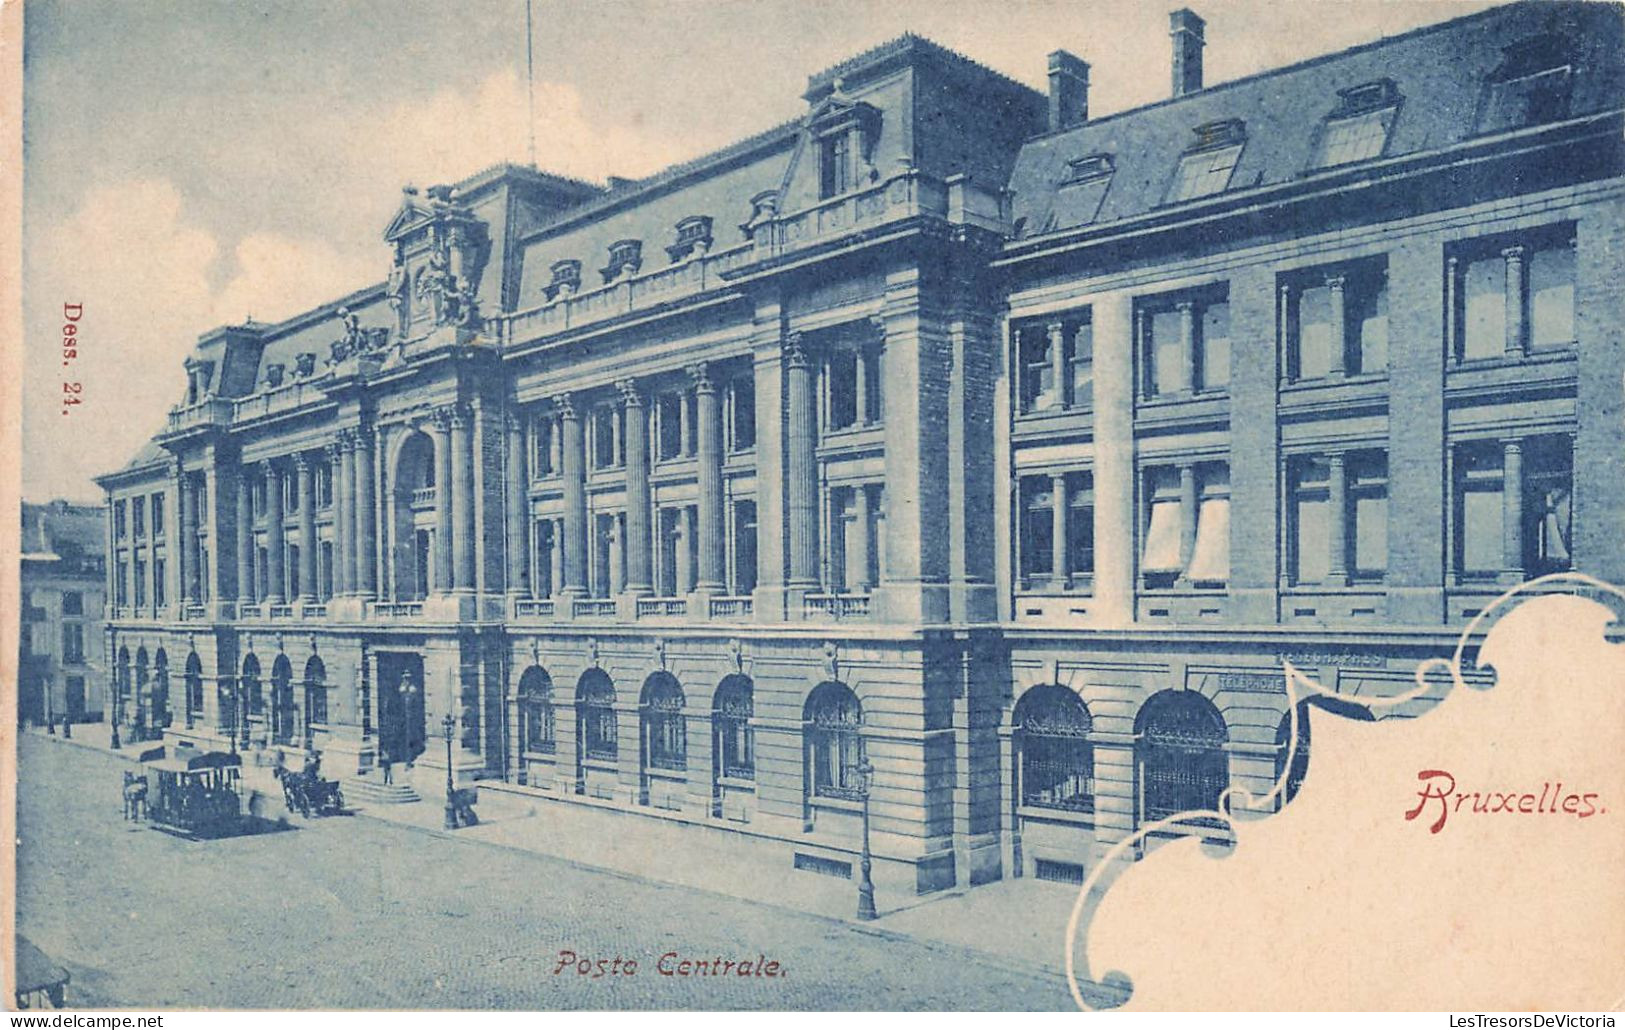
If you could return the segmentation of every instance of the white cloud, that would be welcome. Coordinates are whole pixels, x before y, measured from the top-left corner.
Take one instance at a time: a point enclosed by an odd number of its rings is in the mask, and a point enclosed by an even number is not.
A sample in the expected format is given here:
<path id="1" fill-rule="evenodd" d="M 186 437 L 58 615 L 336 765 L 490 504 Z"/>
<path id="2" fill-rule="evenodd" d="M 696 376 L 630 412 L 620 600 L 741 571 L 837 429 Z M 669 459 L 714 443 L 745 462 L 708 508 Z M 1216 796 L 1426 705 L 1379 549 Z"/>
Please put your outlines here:
<path id="1" fill-rule="evenodd" d="M 382 278 L 385 270 L 381 263 L 343 254 L 327 241 L 297 240 L 275 232 L 252 233 L 239 242 L 234 251 L 235 273 L 214 297 L 212 324 L 239 324 L 250 317 L 263 322 L 274 322 L 304 311 Z"/>

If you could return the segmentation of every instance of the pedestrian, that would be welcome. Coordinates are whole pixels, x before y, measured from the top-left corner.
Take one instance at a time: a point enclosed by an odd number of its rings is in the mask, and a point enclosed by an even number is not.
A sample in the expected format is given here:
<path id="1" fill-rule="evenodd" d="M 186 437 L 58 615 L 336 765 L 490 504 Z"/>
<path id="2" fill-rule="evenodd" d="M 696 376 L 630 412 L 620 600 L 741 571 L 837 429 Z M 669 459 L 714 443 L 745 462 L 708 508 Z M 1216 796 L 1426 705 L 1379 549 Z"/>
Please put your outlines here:
<path id="1" fill-rule="evenodd" d="M 383 774 L 383 783 L 386 785 L 393 785 L 393 759 L 387 751 L 382 751 L 380 757 Z"/>

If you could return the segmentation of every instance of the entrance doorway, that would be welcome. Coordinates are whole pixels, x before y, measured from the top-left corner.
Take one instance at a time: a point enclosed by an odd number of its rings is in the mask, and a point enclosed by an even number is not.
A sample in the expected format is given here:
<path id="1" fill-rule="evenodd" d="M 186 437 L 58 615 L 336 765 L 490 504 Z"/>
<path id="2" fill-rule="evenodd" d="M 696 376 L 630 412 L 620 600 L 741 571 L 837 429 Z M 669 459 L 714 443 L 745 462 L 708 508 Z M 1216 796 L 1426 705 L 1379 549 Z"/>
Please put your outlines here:
<path id="1" fill-rule="evenodd" d="M 378 717 L 380 760 L 401 763 L 413 762 L 425 750 L 426 732 L 424 685 L 424 663 L 421 655 L 407 652 L 379 652 L 376 657 L 376 705 Z"/>

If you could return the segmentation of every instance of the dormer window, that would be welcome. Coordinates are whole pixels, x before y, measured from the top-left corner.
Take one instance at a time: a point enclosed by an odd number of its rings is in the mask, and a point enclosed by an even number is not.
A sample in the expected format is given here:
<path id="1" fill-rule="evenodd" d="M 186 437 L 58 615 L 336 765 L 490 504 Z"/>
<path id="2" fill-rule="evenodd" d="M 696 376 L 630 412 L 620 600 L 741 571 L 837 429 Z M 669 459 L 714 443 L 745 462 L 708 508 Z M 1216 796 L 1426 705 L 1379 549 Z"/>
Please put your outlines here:
<path id="1" fill-rule="evenodd" d="M 636 274 L 641 266 L 641 240 L 627 239 L 610 243 L 608 264 L 600 270 L 605 285 L 619 278 L 629 277 Z"/>
<path id="2" fill-rule="evenodd" d="M 1393 81 L 1385 78 L 1338 91 L 1339 101 L 1323 126 L 1316 150 L 1315 167 L 1326 168 L 1379 157 L 1385 149 L 1400 97 Z"/>
<path id="3" fill-rule="evenodd" d="M 265 368 L 265 384 L 267 388 L 274 389 L 281 386 L 284 377 L 285 365 L 281 363 L 268 363 Z"/>
<path id="4" fill-rule="evenodd" d="M 295 374 L 297 378 L 305 378 L 310 376 L 314 373 L 316 357 L 315 352 L 301 352 L 296 357 Z"/>
<path id="5" fill-rule="evenodd" d="M 567 298 L 579 290 L 581 278 L 581 262 L 573 259 L 557 261 L 551 267 L 551 280 L 544 292 L 549 301 L 558 300 L 561 294 Z"/>
<path id="6" fill-rule="evenodd" d="M 1196 142 L 1182 157 L 1169 192 L 1168 201 L 1172 203 L 1213 195 L 1224 191 L 1228 186 L 1245 142 L 1245 124 L 1239 119 L 1228 119 L 1203 124 L 1195 128 Z"/>
<path id="7" fill-rule="evenodd" d="M 845 95 L 840 80 L 836 80 L 829 95 L 815 109 L 806 122 L 818 157 L 819 199 L 826 200 L 839 196 L 862 184 L 859 161 L 866 163 L 877 139 L 881 113 L 873 105 L 860 101 L 853 101 Z"/>
<path id="8" fill-rule="evenodd" d="M 819 196 L 821 200 L 833 198 L 849 191 L 851 183 L 851 157 L 850 136 L 848 132 L 840 131 L 819 141 Z"/>
<path id="9" fill-rule="evenodd" d="M 1505 48 L 1503 61 L 1487 78 L 1480 100 L 1476 127 L 1481 134 L 1505 131 L 1562 120 L 1568 116 L 1572 90 L 1573 69 L 1567 41 L 1557 34 L 1544 34 L 1523 40 Z"/>
<path id="10" fill-rule="evenodd" d="M 673 263 L 678 263 L 697 253 L 701 256 L 708 251 L 712 241 L 712 219 L 708 216 L 690 216 L 677 222 L 675 243 L 665 249 Z"/>
<path id="11" fill-rule="evenodd" d="M 1073 159 L 1067 162 L 1068 171 L 1066 177 L 1060 182 L 1063 186 L 1083 183 L 1110 176 L 1114 170 L 1113 158 L 1108 154 L 1100 153 Z"/>

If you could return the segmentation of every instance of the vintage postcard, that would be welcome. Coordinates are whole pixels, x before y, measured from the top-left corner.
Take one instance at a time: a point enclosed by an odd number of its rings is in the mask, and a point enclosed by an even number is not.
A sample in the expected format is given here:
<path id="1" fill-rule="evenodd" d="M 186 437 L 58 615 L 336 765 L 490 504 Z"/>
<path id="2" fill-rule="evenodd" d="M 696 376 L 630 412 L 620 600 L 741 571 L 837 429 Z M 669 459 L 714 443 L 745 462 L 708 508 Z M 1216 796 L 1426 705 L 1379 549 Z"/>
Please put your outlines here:
<path id="1" fill-rule="evenodd" d="M 1189 7 L 1121 0 L 627 0 L 29 1 L 0 6 L 9 111 L 5 361 L 4 748 L 10 767 L 5 1006 L 179 1015 L 187 1010 L 1452 1011 L 1453 1026 L 1610 1027 L 1625 998 L 1625 11 L 1617 3 L 1201 0 Z"/>

